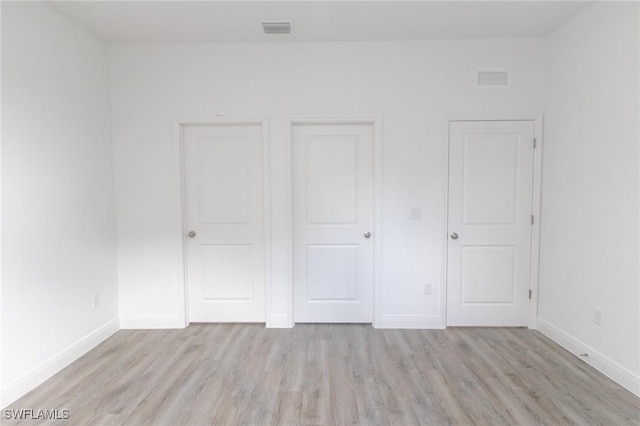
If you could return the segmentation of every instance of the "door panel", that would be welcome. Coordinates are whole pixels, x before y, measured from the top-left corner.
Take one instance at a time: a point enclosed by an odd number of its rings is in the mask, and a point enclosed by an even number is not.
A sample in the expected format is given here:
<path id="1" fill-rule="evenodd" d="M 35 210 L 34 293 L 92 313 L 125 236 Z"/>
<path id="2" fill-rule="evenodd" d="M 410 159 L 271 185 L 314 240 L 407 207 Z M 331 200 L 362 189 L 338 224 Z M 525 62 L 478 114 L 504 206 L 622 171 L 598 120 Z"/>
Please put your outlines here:
<path id="1" fill-rule="evenodd" d="M 189 321 L 194 322 L 265 322 L 265 260 L 264 247 L 262 129 L 260 125 L 194 125 L 183 127 L 185 179 L 186 232 L 193 231 L 196 235 L 186 241 L 189 306 Z"/>
<path id="2" fill-rule="evenodd" d="M 251 301 L 253 296 L 252 257 L 252 246 L 247 244 L 243 245 L 201 245 L 203 268 L 203 300 L 240 300 Z"/>
<path id="3" fill-rule="evenodd" d="M 213 137 L 199 143 L 200 152 L 198 169 L 200 182 L 198 190 L 198 195 L 201 206 L 201 219 L 204 224 L 220 224 L 229 223 L 246 224 L 249 220 L 249 201 L 251 197 L 251 186 L 249 168 L 249 151 L 250 139 L 246 137 Z"/>
<path id="4" fill-rule="evenodd" d="M 512 134 L 488 134 L 474 135 L 465 135 L 463 151 L 464 162 L 463 183 L 463 225 L 478 225 L 495 224 L 510 225 L 515 224 L 517 170 L 518 145 Z"/>
<path id="5" fill-rule="evenodd" d="M 462 248 L 461 305 L 478 304 L 489 304 L 514 303 L 514 292 L 515 246 L 472 246 Z"/>
<path id="6" fill-rule="evenodd" d="M 373 130 L 371 125 L 294 125 L 293 129 L 294 229 L 294 272 L 295 322 L 344 322 L 367 323 L 373 320 L 373 237 L 367 239 L 364 234 L 373 232 Z"/>
<path id="7" fill-rule="evenodd" d="M 308 301 L 357 301 L 358 296 L 357 281 L 358 245 L 307 245 L 307 281 Z M 328 269 L 327 265 L 332 265 Z"/>
<path id="8" fill-rule="evenodd" d="M 354 224 L 357 220 L 356 210 L 357 198 L 357 141 L 353 138 L 336 138 L 329 136 L 316 136 L 306 138 L 306 200 L 307 224 Z"/>
<path id="9" fill-rule="evenodd" d="M 531 250 L 531 218 L 533 182 L 533 149 L 534 121 L 471 121 L 450 123 L 449 203 L 448 214 L 449 234 L 448 247 L 447 326 L 526 326 L 528 322 Z"/>

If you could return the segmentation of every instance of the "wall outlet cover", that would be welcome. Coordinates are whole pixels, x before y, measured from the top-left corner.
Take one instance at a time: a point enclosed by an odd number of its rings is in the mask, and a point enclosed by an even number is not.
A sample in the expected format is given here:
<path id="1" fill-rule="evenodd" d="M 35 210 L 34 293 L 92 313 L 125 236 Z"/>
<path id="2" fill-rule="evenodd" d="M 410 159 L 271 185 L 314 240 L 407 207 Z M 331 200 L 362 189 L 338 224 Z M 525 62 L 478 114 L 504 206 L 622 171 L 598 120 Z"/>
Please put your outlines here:
<path id="1" fill-rule="evenodd" d="M 594 308 L 594 317 L 593 319 L 594 323 L 600 326 L 602 326 L 602 317 L 603 313 L 601 308 L 596 308 L 598 307 Z"/>
<path id="2" fill-rule="evenodd" d="M 432 283 L 425 283 L 424 288 L 424 294 L 427 295 L 431 295 L 432 293 Z"/>

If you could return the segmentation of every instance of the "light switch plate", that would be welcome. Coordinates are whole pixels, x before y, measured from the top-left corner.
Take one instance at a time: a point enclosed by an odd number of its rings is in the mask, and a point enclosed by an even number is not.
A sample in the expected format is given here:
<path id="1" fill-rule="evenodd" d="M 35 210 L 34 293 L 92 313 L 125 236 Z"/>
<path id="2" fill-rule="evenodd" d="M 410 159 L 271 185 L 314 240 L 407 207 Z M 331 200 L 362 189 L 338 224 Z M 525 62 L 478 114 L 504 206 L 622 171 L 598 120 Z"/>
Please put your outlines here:
<path id="1" fill-rule="evenodd" d="M 422 218 L 422 209 L 420 208 L 414 207 L 410 209 L 410 212 L 409 219 L 414 220 L 421 220 Z"/>

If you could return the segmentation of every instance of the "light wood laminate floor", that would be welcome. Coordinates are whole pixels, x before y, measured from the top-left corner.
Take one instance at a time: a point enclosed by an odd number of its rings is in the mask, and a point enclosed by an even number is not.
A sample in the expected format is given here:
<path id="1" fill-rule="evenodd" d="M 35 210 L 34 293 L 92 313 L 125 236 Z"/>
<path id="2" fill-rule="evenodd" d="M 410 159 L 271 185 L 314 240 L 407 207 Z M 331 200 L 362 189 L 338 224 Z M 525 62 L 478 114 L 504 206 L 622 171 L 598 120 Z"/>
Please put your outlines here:
<path id="1" fill-rule="evenodd" d="M 8 408 L 19 409 L 69 409 L 70 419 L 57 424 L 157 425 L 240 424 L 273 425 L 344 425 L 351 424 L 442 425 L 449 424 L 510 425 L 567 424 L 640 425 L 640 400 L 536 331 L 525 329 L 487 328 L 452 328 L 445 330 L 377 330 L 368 325 L 298 325 L 292 329 L 269 329 L 257 324 L 195 324 L 183 330 L 122 330 Z M 39 422 L 30 420 L 21 423 L 32 425 Z"/>

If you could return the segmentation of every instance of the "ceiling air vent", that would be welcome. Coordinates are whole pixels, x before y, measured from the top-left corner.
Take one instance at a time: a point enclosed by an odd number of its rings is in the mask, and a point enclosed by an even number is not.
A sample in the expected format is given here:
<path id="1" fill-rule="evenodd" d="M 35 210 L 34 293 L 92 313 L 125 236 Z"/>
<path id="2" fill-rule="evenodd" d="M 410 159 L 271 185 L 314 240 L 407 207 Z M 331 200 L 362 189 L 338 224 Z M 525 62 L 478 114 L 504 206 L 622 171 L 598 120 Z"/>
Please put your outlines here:
<path id="1" fill-rule="evenodd" d="M 475 77 L 475 87 L 502 88 L 509 88 L 511 83 L 511 74 L 509 69 L 496 69 L 498 68 L 486 69 L 477 69 Z"/>
<path id="2" fill-rule="evenodd" d="M 265 34 L 291 34 L 291 22 L 263 22 L 262 24 L 263 30 Z"/>

